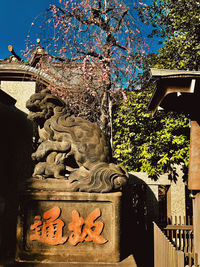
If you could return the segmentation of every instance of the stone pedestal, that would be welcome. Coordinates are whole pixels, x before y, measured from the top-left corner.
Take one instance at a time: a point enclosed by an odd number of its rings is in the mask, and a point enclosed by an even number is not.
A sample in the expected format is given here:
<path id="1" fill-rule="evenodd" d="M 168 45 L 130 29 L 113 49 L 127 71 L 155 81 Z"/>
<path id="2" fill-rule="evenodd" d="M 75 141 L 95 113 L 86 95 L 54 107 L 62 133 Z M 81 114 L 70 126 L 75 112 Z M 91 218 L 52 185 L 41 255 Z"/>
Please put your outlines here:
<path id="1" fill-rule="evenodd" d="M 122 193 L 118 192 L 114 193 L 94 193 L 64 192 L 64 180 L 57 183 L 52 179 L 41 180 L 31 179 L 29 184 L 20 196 L 20 202 L 18 214 L 17 231 L 17 238 L 16 261 L 22 261 L 59 262 L 91 262 L 114 263 L 119 262 L 121 258 L 120 251 L 120 210 Z"/>

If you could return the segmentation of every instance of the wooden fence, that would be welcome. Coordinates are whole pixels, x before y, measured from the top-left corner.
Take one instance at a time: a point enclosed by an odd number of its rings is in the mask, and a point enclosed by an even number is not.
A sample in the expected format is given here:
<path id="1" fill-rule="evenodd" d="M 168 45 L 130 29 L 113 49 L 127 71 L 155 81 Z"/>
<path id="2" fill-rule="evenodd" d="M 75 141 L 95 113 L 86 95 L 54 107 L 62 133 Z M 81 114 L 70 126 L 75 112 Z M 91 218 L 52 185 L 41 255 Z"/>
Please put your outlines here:
<path id="1" fill-rule="evenodd" d="M 192 218 L 190 217 L 180 217 L 175 216 L 170 218 L 169 217 L 168 224 L 164 229 L 164 233 L 175 247 L 178 250 L 180 250 L 184 252 L 186 256 L 190 257 L 191 254 L 194 259 L 194 257 L 193 232 L 193 227 Z"/>
<path id="2" fill-rule="evenodd" d="M 187 255 L 182 251 L 181 250 L 177 250 L 174 245 L 170 242 L 163 232 L 160 230 L 158 226 L 154 223 L 154 267 L 187 267 L 199 267 L 198 263 L 197 262 L 197 255 L 194 256 L 193 254 L 188 252 Z"/>

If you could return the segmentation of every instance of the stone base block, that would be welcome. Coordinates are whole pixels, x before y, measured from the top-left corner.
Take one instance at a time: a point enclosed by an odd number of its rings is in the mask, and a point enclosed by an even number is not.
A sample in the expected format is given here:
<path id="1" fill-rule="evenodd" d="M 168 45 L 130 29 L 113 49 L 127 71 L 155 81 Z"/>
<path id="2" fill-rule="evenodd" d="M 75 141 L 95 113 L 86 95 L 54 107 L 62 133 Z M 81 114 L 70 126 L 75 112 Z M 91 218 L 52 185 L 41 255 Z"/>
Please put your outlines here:
<path id="1" fill-rule="evenodd" d="M 89 262 L 85 263 L 81 262 L 80 263 L 70 262 L 54 262 L 48 263 L 36 262 L 10 262 L 2 263 L 1 262 L 0 267 L 137 267 L 137 265 L 133 256 L 131 255 L 125 259 L 118 263 L 99 263 Z"/>
<path id="2" fill-rule="evenodd" d="M 58 262 L 95 262 L 112 263 L 119 262 L 121 258 L 120 251 L 120 218 L 121 192 L 104 194 L 98 193 L 65 192 L 57 191 L 39 191 L 27 190 L 21 195 L 18 215 L 17 230 L 17 238 L 16 261 L 23 261 Z"/>

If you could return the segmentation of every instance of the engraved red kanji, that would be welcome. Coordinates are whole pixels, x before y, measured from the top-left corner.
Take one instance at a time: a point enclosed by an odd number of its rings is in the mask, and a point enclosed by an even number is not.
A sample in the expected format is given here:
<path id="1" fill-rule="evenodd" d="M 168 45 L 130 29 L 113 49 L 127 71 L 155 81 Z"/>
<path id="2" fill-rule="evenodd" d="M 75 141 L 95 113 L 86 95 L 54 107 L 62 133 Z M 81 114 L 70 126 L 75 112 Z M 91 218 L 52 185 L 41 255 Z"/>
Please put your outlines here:
<path id="1" fill-rule="evenodd" d="M 60 215 L 61 211 L 59 207 L 56 206 L 49 210 L 43 213 L 43 220 L 41 220 L 41 216 L 35 216 L 34 220 L 36 221 L 30 226 L 30 230 L 34 231 L 34 233 L 30 235 L 30 241 L 35 240 L 51 245 L 56 245 L 65 243 L 67 240 L 67 236 L 62 237 L 63 231 L 64 223 L 62 220 L 58 219 Z"/>
<path id="2" fill-rule="evenodd" d="M 107 242 L 108 241 L 101 236 L 100 236 L 102 232 L 104 224 L 101 221 L 95 222 L 101 215 L 101 212 L 99 208 L 98 208 L 91 212 L 85 221 L 85 223 L 83 217 L 80 217 L 79 213 L 75 210 L 72 211 L 72 221 L 73 222 L 68 225 L 68 229 L 73 232 L 72 233 L 69 238 L 69 243 L 75 246 L 76 245 L 80 242 L 86 241 L 88 242 L 92 241 L 95 243 L 99 244 L 103 244 Z"/>

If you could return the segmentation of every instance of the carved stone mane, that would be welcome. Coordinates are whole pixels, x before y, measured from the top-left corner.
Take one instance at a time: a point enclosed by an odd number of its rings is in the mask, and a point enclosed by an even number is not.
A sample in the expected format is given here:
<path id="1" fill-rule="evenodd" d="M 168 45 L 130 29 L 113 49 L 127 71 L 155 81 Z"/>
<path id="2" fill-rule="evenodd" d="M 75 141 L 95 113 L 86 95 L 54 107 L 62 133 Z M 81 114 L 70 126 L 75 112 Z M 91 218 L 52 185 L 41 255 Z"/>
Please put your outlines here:
<path id="1" fill-rule="evenodd" d="M 102 192 L 108 192 L 119 189 L 127 182 L 128 174 L 124 168 L 109 162 L 110 158 L 110 148 L 104 134 L 97 125 L 81 118 L 71 115 L 65 103 L 57 97 L 52 95 L 49 90 L 44 90 L 31 96 L 26 105 L 30 112 L 28 118 L 34 121 L 38 124 L 38 129 L 40 140 L 40 144 L 37 149 L 31 156 L 37 163 L 34 170 L 33 177 L 42 178 L 47 178 L 66 179 L 66 191 Z"/>

